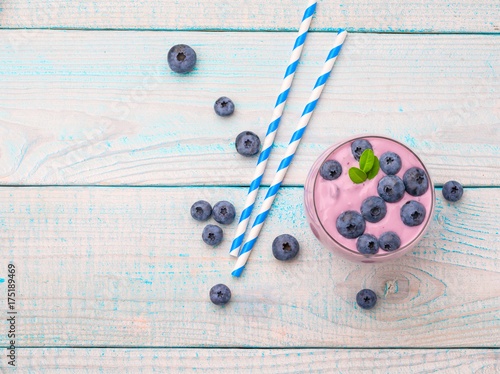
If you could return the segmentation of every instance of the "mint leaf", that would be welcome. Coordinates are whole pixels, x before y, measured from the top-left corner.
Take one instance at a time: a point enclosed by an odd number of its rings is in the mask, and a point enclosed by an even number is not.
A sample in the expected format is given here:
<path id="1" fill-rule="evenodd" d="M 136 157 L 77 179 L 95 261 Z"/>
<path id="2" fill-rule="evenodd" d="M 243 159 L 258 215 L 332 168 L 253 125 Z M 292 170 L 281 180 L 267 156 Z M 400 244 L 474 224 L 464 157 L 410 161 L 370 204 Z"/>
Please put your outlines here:
<path id="1" fill-rule="evenodd" d="M 351 167 L 348 173 L 350 178 L 354 183 L 359 184 L 364 182 L 367 178 L 367 176 L 365 172 L 360 169 L 355 167 Z"/>
<path id="2" fill-rule="evenodd" d="M 371 180 L 372 179 L 378 174 L 380 167 L 379 160 L 375 155 L 374 157 L 374 161 L 373 165 L 371 169 L 367 174 L 367 178 Z"/>
<path id="3" fill-rule="evenodd" d="M 375 158 L 373 150 L 369 149 L 366 149 L 362 154 L 360 158 L 359 163 L 360 169 L 366 173 L 368 173 L 372 168 L 374 164 L 374 158 Z"/>

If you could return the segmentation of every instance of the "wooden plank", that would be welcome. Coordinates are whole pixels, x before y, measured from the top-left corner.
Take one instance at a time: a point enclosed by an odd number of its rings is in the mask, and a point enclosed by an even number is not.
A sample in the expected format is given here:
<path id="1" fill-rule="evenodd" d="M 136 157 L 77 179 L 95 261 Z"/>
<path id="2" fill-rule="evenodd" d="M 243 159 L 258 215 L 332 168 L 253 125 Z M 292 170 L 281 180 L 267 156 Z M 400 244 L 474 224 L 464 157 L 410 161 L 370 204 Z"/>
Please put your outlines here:
<path id="1" fill-rule="evenodd" d="M 208 248 L 201 240 L 202 223 L 195 222 L 189 215 L 189 206 L 199 198 L 214 202 L 225 198 L 240 205 L 246 192 L 245 188 L 156 188 L 26 187 L 0 189 L 0 246 L 2 250 L 0 265 L 0 294 L 6 295 L 7 263 L 12 260 L 17 269 L 19 324 L 18 344 L 25 347 L 48 346 L 147 347 L 449 347 L 498 347 L 500 339 L 500 246 L 498 241 L 500 188 L 466 189 L 462 202 L 454 205 L 443 202 L 438 190 L 437 211 L 429 232 L 413 252 L 394 262 L 377 265 L 350 263 L 339 258 L 320 246 L 308 228 L 303 211 L 302 188 L 284 188 L 280 193 L 242 278 L 236 279 L 229 275 L 235 261 L 227 256 L 235 224 L 224 228 L 227 237 L 218 248 Z M 274 260 L 270 248 L 273 239 L 284 231 L 296 236 L 302 245 L 300 256 L 290 264 Z M 215 283 L 226 283 L 233 291 L 232 301 L 223 309 L 208 302 L 208 291 Z M 373 311 L 362 311 L 356 306 L 355 295 L 361 288 L 372 288 L 381 299 Z M 6 309 L 6 298 L 0 298 L 1 311 Z M 6 334 L 0 334 L 0 344 L 6 345 Z"/>
<path id="2" fill-rule="evenodd" d="M 288 0 L 276 1 L 256 0 L 252 1 L 238 0 L 229 1 L 225 0 L 211 2 L 196 0 L 179 0 L 167 1 L 145 0 L 76 0 L 71 2 L 46 0 L 3 0 L 1 26 L 5 28 L 58 28 L 111 29 L 200 30 L 295 30 L 298 26 L 307 2 Z M 498 4 L 495 0 L 484 0 L 477 2 L 470 0 L 457 0 L 452 4 L 443 0 L 424 2 L 416 0 L 392 0 L 375 2 L 367 0 L 347 0 L 340 3 L 323 0 L 319 0 L 316 15 L 312 25 L 313 30 L 322 31 L 336 29 L 340 27 L 358 31 L 419 32 L 481 32 L 498 33 L 500 29 L 500 14 Z"/>
<path id="3" fill-rule="evenodd" d="M 452 373 L 459 369 L 462 374 L 475 373 L 492 374 L 500 372 L 500 351 L 496 349 L 454 349 L 410 350 L 392 349 L 388 350 L 334 349 L 167 349 L 110 349 L 32 348 L 19 350 L 18 370 L 47 371 L 61 373 L 72 373 L 77 370 L 87 373 L 148 373 L 158 370 L 167 370 L 171 372 L 194 373 L 270 373 L 274 374 L 295 373 L 337 373 L 342 372 L 382 374 Z"/>
<path id="4" fill-rule="evenodd" d="M 250 182 L 257 159 L 240 157 L 234 150 L 234 139 L 241 131 L 252 130 L 264 138 L 293 38 L 291 33 L 108 32 L 3 30 L 0 39 L 0 76 L 3 84 L 0 93 L 0 183 L 6 185 L 28 184 L 98 185 L 244 185 Z M 312 163 L 327 146 L 356 133 L 377 133 L 392 136 L 411 146 L 422 156 L 438 185 L 455 178 L 467 185 L 500 185 L 500 37 L 493 36 L 353 34 L 347 41 L 285 181 L 285 185 L 302 185 Z M 327 33 L 310 35 L 290 96 L 264 182 L 269 183 L 304 106 L 333 36 Z M 193 45 L 200 57 L 195 71 L 187 76 L 176 75 L 165 66 L 168 47 L 180 41 Z M 231 96 L 236 104 L 236 113 L 230 118 L 216 117 L 212 103 L 221 95 Z"/>

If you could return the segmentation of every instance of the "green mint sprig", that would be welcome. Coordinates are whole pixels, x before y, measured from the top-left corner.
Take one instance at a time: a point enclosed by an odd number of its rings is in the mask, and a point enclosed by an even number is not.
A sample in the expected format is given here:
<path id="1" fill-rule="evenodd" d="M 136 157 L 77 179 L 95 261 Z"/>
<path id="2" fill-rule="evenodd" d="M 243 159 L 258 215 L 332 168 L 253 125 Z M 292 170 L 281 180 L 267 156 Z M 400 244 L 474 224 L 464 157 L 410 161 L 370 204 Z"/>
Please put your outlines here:
<path id="1" fill-rule="evenodd" d="M 379 160 L 374 154 L 373 150 L 367 148 L 362 154 L 359 161 L 359 168 L 355 167 L 351 167 L 348 173 L 350 178 L 354 183 L 358 184 L 362 183 L 368 179 L 373 179 L 377 174 L 380 168 Z"/>

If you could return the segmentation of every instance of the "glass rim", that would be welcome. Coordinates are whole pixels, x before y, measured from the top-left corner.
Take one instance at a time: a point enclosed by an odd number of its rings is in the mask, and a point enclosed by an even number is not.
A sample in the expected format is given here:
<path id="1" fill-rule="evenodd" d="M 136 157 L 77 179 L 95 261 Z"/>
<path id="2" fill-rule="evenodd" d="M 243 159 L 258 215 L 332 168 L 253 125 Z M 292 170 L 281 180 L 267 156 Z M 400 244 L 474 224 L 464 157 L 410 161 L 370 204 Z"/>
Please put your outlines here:
<path id="1" fill-rule="evenodd" d="M 427 230 L 434 212 L 435 202 L 435 190 L 429 171 L 418 155 L 409 147 L 396 139 L 381 135 L 376 135 L 366 134 L 362 136 L 353 136 L 335 145 L 333 150 L 326 155 L 323 159 L 314 178 L 312 199 L 314 211 L 318 222 L 323 230 L 334 243 L 343 249 L 355 255 L 366 259 L 375 258 L 381 258 L 394 255 L 394 254 L 402 252 L 418 242 Z M 380 138 L 395 142 L 402 146 L 415 156 L 422 166 L 428 177 L 429 183 L 429 188 L 431 188 L 432 202 L 430 211 L 420 232 L 415 238 L 403 247 L 401 247 L 394 251 L 387 252 L 382 250 L 383 253 L 369 254 L 364 254 L 346 247 L 335 239 L 332 236 L 324 226 L 317 211 L 316 204 L 316 183 L 322 166 L 327 159 L 339 148 L 347 143 L 364 138 Z"/>

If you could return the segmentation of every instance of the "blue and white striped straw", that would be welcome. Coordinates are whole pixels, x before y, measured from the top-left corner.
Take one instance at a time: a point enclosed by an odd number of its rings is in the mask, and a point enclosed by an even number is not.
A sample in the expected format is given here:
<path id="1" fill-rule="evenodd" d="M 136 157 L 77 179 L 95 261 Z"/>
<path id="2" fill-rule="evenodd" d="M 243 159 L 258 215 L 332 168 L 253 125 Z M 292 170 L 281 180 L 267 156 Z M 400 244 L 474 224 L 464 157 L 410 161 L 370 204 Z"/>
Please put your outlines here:
<path id="1" fill-rule="evenodd" d="M 286 70 L 280 91 L 267 132 L 254 174 L 249 189 L 243 210 L 237 227 L 235 236 L 230 251 L 230 256 L 237 257 L 239 252 L 260 185 L 277 131 L 278 127 L 288 95 L 303 48 L 314 11 L 318 0 L 309 0 L 308 6 L 304 14 L 293 49 L 289 64 Z"/>
<path id="2" fill-rule="evenodd" d="M 308 102 L 304 109 L 298 125 L 290 141 L 285 154 L 281 161 L 272 183 L 267 193 L 261 209 L 252 226 L 248 239 L 242 248 L 233 271 L 232 275 L 236 277 L 240 276 L 245 266 L 255 243 L 266 219 L 279 189 L 310 119 L 339 53 L 347 34 L 346 30 L 340 30 L 335 40 L 334 46 L 329 53 L 320 76 L 317 80 Z"/>

